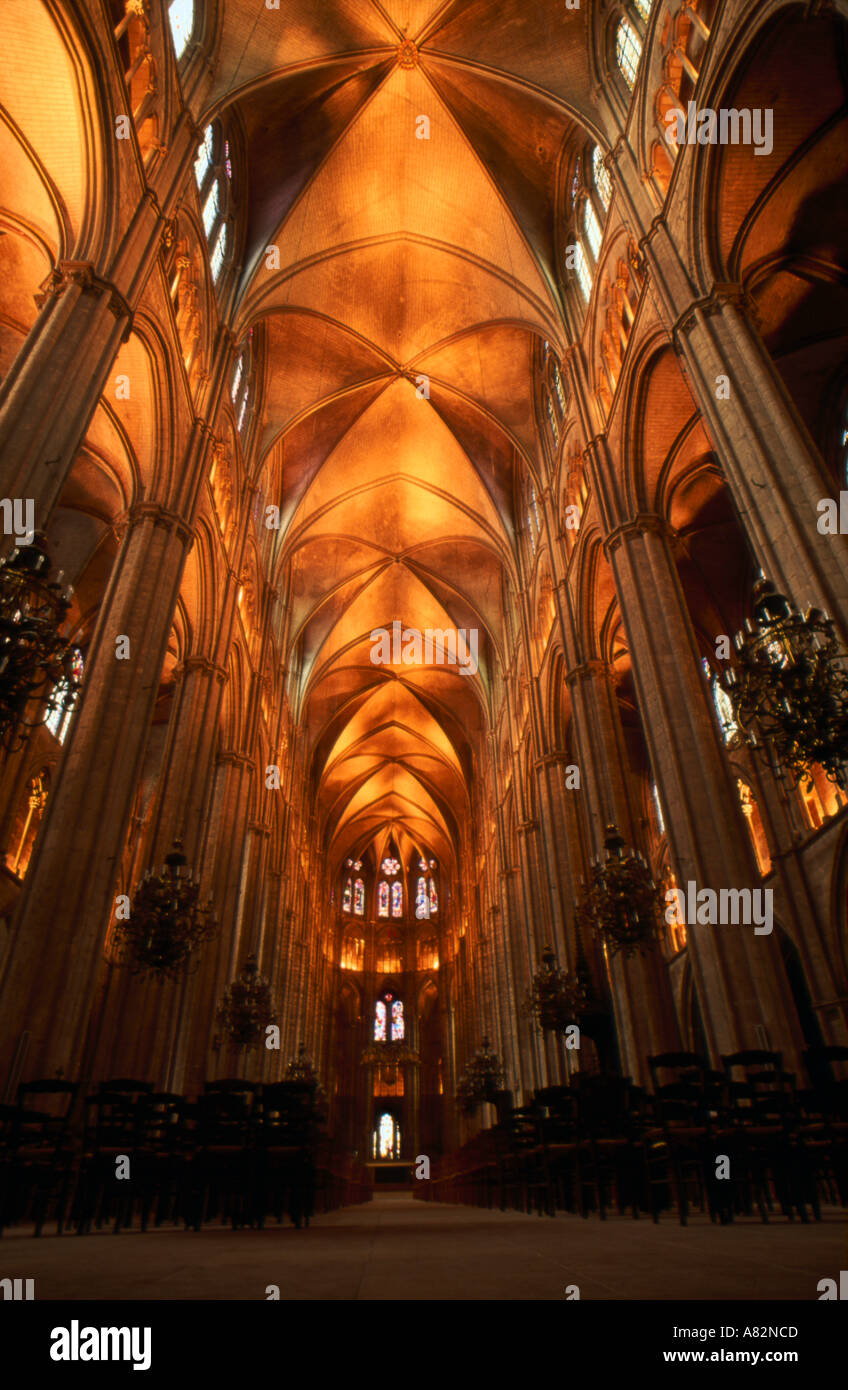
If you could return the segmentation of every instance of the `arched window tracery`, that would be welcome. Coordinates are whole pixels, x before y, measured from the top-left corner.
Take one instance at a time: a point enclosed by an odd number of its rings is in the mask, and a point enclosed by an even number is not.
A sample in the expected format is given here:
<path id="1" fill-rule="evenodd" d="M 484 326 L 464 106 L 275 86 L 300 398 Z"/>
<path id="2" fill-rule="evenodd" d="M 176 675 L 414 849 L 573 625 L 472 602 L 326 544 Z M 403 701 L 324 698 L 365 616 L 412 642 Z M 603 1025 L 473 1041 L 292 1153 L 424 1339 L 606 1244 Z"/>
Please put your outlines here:
<path id="1" fill-rule="evenodd" d="M 594 183 L 605 212 L 608 211 L 612 196 L 612 182 L 610 174 L 604 162 L 602 152 L 599 146 L 595 146 L 592 157 L 592 162 Z"/>
<path id="2" fill-rule="evenodd" d="M 354 885 L 354 915 L 363 916 L 365 911 L 365 886 L 362 878 L 357 878 Z"/>
<path id="3" fill-rule="evenodd" d="M 205 130 L 195 158 L 194 171 L 201 208 L 201 216 L 208 247 L 213 282 L 217 284 L 230 249 L 230 187 L 232 176 L 232 161 L 229 142 L 224 138 L 219 124 L 213 121 Z"/>
<path id="4" fill-rule="evenodd" d="M 622 16 L 617 26 L 615 40 L 615 53 L 619 68 L 629 89 L 633 91 L 642 51 L 642 42 L 633 25 L 626 16 Z"/>

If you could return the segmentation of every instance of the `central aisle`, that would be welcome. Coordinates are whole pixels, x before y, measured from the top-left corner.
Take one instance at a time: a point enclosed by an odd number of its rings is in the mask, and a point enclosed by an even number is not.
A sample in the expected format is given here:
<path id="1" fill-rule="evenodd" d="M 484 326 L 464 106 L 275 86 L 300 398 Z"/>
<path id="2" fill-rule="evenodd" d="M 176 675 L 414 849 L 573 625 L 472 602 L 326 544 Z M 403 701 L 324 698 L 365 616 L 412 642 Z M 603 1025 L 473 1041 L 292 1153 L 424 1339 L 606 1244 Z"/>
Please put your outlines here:
<path id="1" fill-rule="evenodd" d="M 564 1300 L 567 1284 L 578 1284 L 583 1299 L 817 1299 L 817 1281 L 844 1264 L 845 1213 L 826 1210 L 822 1223 L 805 1226 L 778 1218 L 765 1227 L 756 1219 L 722 1229 L 699 1217 L 685 1230 L 669 1215 L 656 1228 L 650 1221 L 618 1216 L 605 1221 L 561 1215 L 554 1219 L 414 1201 L 408 1194 L 380 1194 L 370 1203 L 319 1216 L 307 1231 L 273 1225 L 262 1231 L 207 1227 L 196 1233 L 171 1228 L 114 1236 L 107 1227 L 86 1237 L 44 1235 L 39 1241 L 13 1228 L 3 1235 L 8 1265 L 35 1277 L 37 1299 L 161 1299 L 264 1300 L 268 1284 L 278 1285 L 281 1300 Z"/>

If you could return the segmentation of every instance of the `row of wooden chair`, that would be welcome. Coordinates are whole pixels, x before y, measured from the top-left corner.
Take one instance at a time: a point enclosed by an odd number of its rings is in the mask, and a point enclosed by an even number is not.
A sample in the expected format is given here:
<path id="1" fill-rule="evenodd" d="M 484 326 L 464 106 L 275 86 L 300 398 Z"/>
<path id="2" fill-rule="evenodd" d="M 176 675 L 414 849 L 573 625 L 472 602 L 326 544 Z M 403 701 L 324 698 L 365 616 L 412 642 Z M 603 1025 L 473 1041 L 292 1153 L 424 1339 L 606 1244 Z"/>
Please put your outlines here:
<path id="1" fill-rule="evenodd" d="M 723 1225 L 756 1209 L 764 1223 L 777 1206 L 788 1218 L 821 1219 L 821 1200 L 848 1205 L 848 1081 L 824 1078 L 820 1085 L 799 1090 L 795 1077 L 784 1071 L 780 1053 L 757 1050 L 724 1056 L 721 1071 L 712 1069 L 706 1059 L 692 1052 L 663 1054 L 649 1059 L 653 1092 L 633 1085 L 629 1078 L 576 1075 L 570 1085 L 540 1089 L 527 1105 L 512 1108 L 500 1102 L 498 1122 L 435 1166 L 430 1183 L 416 1190 L 416 1196 L 553 1215 L 560 1209 L 585 1216 L 595 1210 L 603 1220 L 610 1210 L 650 1215 L 657 1222 L 662 1212 L 673 1207 L 684 1225 L 695 1208 Z M 830 1048 L 825 1062 L 848 1063 L 848 1048 Z"/>
<path id="2" fill-rule="evenodd" d="M 109 1221 L 115 1233 L 138 1221 L 142 1231 L 170 1220 L 195 1230 L 214 1218 L 239 1226 L 261 1227 L 267 1219 L 288 1216 L 296 1227 L 308 1226 L 313 1214 L 370 1198 L 366 1170 L 335 1148 L 324 1128 L 313 1085 L 287 1082 L 261 1086 L 237 1080 L 209 1083 L 196 1102 L 174 1093 L 155 1092 L 150 1083 L 119 1077 L 104 1083 L 77 1108 L 78 1085 L 65 1081 L 34 1081 L 20 1086 L 17 1105 L 0 1107 L 0 1231 L 9 1224 L 30 1221 L 39 1235 L 52 1205 L 59 1233 L 69 1224 L 81 1235 Z"/>

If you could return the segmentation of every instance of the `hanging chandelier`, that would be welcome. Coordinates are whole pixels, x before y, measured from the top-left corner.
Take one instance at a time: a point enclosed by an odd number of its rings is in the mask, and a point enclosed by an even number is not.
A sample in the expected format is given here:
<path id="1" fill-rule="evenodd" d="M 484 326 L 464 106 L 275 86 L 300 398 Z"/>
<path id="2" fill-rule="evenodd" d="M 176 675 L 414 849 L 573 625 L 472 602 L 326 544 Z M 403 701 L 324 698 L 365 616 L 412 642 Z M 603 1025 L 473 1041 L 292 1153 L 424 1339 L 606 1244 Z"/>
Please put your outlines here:
<path id="1" fill-rule="evenodd" d="M 419 1054 L 411 1047 L 403 1041 L 390 1041 L 375 1041 L 363 1050 L 361 1057 L 361 1065 L 375 1065 L 396 1067 L 401 1064 L 420 1064 Z"/>
<path id="2" fill-rule="evenodd" d="M 258 971 L 257 957 L 251 953 L 247 958 L 240 974 L 227 988 L 216 1013 L 216 1022 L 221 1033 L 233 1045 L 251 1050 L 262 1041 L 266 1028 L 272 1024 L 276 1015 L 274 1009 L 270 984 Z"/>
<path id="3" fill-rule="evenodd" d="M 641 853 L 625 848 L 625 843 L 614 824 L 607 827 L 604 859 L 599 856 L 592 860 L 592 875 L 588 889 L 578 910 L 578 918 L 584 927 L 593 929 L 603 940 L 612 956 L 623 950 L 625 956 L 650 950 L 660 931 L 662 896 L 653 879 L 646 861 Z"/>
<path id="4" fill-rule="evenodd" d="M 848 759 L 848 655 L 835 637 L 833 621 L 813 607 L 804 616 L 769 580 L 760 579 L 754 589 L 754 616 L 734 638 L 735 662 L 723 672 L 736 720 L 750 745 L 765 757 L 769 751 L 797 782 L 810 780 L 810 764 L 819 763 L 830 781 L 848 787 L 845 764 Z"/>
<path id="5" fill-rule="evenodd" d="M 217 934 L 217 924 L 210 901 L 200 902 L 200 885 L 190 874 L 181 841 L 177 838 L 158 875 L 148 869 L 136 890 L 128 919 L 117 922 L 115 930 L 115 958 L 118 965 L 125 966 L 134 974 L 175 978 L 184 973 L 193 973 L 199 963 L 197 947 Z"/>
<path id="6" fill-rule="evenodd" d="M 0 741 L 10 753 L 23 746 L 31 729 L 41 724 L 57 709 L 70 707 L 76 698 L 78 679 L 74 649 L 61 629 L 71 605 L 72 588 L 62 586 L 62 571 L 52 581 L 49 577 L 51 567 L 44 533 L 35 531 L 31 544 L 18 547 L 0 561 Z M 36 700 L 43 702 L 40 717 L 30 721 L 25 718 L 27 707 Z"/>
<path id="7" fill-rule="evenodd" d="M 541 965 L 533 976 L 531 989 L 527 993 L 521 1007 L 522 1016 L 536 1018 L 542 1032 L 562 1033 L 580 1017 L 587 1013 L 590 1007 L 589 990 L 581 972 L 572 973 L 559 968 L 554 952 L 549 946 L 542 951 Z"/>
<path id="8" fill-rule="evenodd" d="M 466 1114 L 472 1114 L 482 1100 L 494 1102 L 496 1093 L 502 1089 L 504 1080 L 503 1068 L 499 1057 L 491 1052 L 488 1038 L 484 1036 L 481 1046 L 470 1058 L 457 1084 L 456 1096 L 459 1107 Z"/>

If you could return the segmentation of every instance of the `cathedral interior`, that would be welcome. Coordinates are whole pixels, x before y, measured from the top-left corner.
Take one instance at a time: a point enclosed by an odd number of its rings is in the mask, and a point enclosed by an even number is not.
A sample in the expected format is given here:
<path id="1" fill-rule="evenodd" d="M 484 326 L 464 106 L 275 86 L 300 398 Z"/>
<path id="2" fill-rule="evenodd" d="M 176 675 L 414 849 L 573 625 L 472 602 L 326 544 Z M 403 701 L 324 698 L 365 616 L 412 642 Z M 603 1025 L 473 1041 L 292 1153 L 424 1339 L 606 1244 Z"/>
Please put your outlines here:
<path id="1" fill-rule="evenodd" d="M 848 1188 L 848 122 L 848 0 L 4 0 L 0 77 L 0 738 L 0 1249 L 51 1298 L 265 1298 L 273 1274 L 278 1298 L 563 1298 L 627 1298 L 590 1260 L 602 1230 L 611 1272 L 627 1241 L 643 1242 L 646 1298 L 817 1298 L 817 1280 L 838 1270 Z M 344 1240 L 403 1221 L 432 1252 L 399 1296 L 376 1266 L 350 1285 L 331 1269 Z M 222 1261 L 181 1284 L 168 1262 L 194 1259 L 191 1230 L 219 1241 Z M 256 1237 L 256 1275 L 228 1275 L 227 1250 Z M 509 1242 L 536 1241 L 537 1262 L 497 1264 Z"/>

